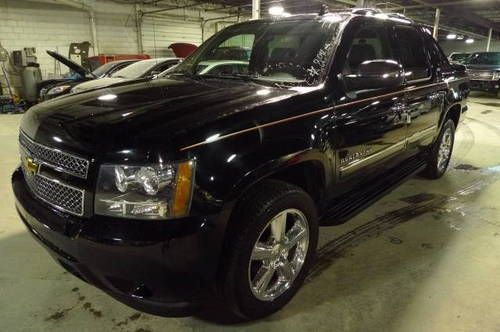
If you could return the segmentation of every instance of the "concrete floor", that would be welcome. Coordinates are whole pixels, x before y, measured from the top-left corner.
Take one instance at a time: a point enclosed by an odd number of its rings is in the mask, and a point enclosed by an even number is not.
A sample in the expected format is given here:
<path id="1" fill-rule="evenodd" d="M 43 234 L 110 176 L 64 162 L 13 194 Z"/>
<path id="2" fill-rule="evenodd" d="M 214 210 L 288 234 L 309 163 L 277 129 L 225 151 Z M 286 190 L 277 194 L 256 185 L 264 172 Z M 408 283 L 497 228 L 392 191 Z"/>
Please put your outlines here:
<path id="1" fill-rule="evenodd" d="M 282 330 L 294 331 L 315 330 L 342 331 L 500 331 L 500 200 L 500 100 L 486 95 L 474 95 L 469 102 L 470 110 L 459 129 L 450 169 L 442 179 L 433 182 L 415 177 L 346 224 L 322 229 L 318 262 L 303 288 L 285 309 L 264 320 L 236 326 L 220 325 L 207 319 L 195 318 L 167 319 L 140 313 L 117 302 L 100 291 L 63 271 L 29 235 L 16 214 L 9 181 L 11 172 L 18 162 L 16 139 L 20 115 L 0 115 L 0 256 L 0 331 L 156 331 L 199 330 L 216 331 L 241 329 L 251 331 Z"/>

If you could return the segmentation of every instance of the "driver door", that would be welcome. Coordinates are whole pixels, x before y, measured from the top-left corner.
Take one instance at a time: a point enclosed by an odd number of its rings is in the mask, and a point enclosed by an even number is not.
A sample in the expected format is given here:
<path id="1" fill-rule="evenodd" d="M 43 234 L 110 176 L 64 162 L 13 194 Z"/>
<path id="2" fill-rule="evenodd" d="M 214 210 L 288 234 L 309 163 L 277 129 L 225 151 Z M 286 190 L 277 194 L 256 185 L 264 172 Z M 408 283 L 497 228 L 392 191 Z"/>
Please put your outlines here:
<path id="1" fill-rule="evenodd" d="M 406 147 L 406 131 L 405 104 L 403 86 L 357 90 L 349 88 L 342 79 L 345 75 L 355 74 L 358 67 L 361 63 L 371 60 L 386 60 L 397 61 L 397 54 L 392 40 L 393 28 L 391 23 L 378 20 L 365 20 L 361 23 L 353 23 L 352 27 L 348 26 L 340 46 L 348 51 L 337 75 L 339 85 L 343 90 L 335 104 L 336 122 L 336 135 L 332 139 L 332 143 L 335 147 L 337 152 L 337 178 L 342 182 L 353 180 L 357 182 L 374 176 L 396 164 Z"/>

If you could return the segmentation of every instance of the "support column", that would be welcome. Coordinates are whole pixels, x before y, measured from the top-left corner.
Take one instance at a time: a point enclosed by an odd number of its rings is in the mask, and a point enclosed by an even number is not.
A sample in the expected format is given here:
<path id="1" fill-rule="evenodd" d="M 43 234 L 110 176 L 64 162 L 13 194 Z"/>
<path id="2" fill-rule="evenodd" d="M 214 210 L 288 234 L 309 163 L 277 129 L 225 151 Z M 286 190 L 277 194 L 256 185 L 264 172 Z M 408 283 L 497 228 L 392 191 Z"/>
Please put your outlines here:
<path id="1" fill-rule="evenodd" d="M 94 55 L 95 56 L 99 55 L 99 51 L 97 35 L 96 21 L 95 14 L 93 10 L 90 10 L 89 13 L 89 18 L 91 29 L 92 39 L 92 43 Z"/>
<path id="2" fill-rule="evenodd" d="M 490 50 L 492 36 L 493 30 L 491 27 L 489 30 L 487 44 L 486 48 L 486 52 L 489 52 Z"/>
<path id="3" fill-rule="evenodd" d="M 137 44 L 138 52 L 139 54 L 143 54 L 144 50 L 143 49 L 142 26 L 143 20 L 143 14 L 139 6 L 139 4 L 135 4 L 135 11 L 136 15 L 135 20 L 136 26 Z"/>
<path id="4" fill-rule="evenodd" d="M 438 8 L 436 8 L 435 13 L 435 18 L 433 30 L 433 36 L 436 41 L 438 38 L 439 23 L 440 17 L 440 9 Z"/>
<path id="5" fill-rule="evenodd" d="M 259 0 L 252 0 L 252 19 L 260 19 L 261 3 L 261 1 Z"/>

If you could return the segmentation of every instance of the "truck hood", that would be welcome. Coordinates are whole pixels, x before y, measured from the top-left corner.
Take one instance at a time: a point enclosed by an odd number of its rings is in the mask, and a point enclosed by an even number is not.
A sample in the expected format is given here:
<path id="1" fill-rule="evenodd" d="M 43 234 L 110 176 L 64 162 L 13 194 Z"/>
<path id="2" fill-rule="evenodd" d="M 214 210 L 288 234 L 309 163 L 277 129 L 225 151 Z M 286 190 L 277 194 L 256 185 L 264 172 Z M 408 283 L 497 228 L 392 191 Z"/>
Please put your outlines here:
<path id="1" fill-rule="evenodd" d="M 88 75 L 94 76 L 92 73 L 80 65 L 73 61 L 68 58 L 65 57 L 58 53 L 53 51 L 47 50 L 46 53 L 52 57 L 59 61 L 68 67 L 72 70 L 80 75 L 80 76 L 85 77 Z"/>
<path id="2" fill-rule="evenodd" d="M 44 102 L 33 107 L 26 113 L 20 127 L 26 134 L 40 143 L 89 155 L 151 144 L 151 146 L 172 146 L 172 138 L 183 136 L 183 145 L 187 140 L 204 136 L 203 126 L 228 117 L 246 112 L 248 116 L 245 121 L 245 125 L 257 121 L 257 115 L 251 112 L 263 106 L 278 102 L 304 92 L 299 88 L 275 88 L 238 80 L 224 79 L 195 79 L 181 77 L 177 78 L 165 78 L 145 81 L 141 80 L 116 84 L 110 87 L 74 94 Z M 232 129 L 242 121 L 241 117 L 238 121 L 228 122 L 221 128 Z M 260 113 L 259 119 L 272 116 Z"/>

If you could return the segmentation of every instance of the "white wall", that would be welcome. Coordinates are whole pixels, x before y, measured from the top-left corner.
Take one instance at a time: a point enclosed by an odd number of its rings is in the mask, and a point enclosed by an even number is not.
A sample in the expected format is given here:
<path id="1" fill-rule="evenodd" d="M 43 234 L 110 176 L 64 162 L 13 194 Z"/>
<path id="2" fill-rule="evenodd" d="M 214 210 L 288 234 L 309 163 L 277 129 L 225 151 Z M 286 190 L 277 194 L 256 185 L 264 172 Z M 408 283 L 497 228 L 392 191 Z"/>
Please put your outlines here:
<path id="1" fill-rule="evenodd" d="M 37 56 L 43 72 L 46 77 L 49 72 L 54 72 L 54 63 L 49 56 L 45 54 L 45 49 L 58 50 L 67 55 L 70 42 L 90 40 L 89 21 L 88 16 L 85 12 L 57 6 L 58 7 L 42 4 L 36 4 L 24 1 L 0 0 L 0 42 L 9 52 L 27 47 L 35 47 L 37 50 Z M 50 10 L 56 8 L 58 10 Z"/>
<path id="2" fill-rule="evenodd" d="M 443 49 L 447 56 L 452 52 L 469 52 L 467 53 L 486 51 L 487 40 L 475 40 L 475 42 L 471 44 L 467 44 L 463 41 L 451 41 L 445 40 L 447 41 L 440 41 L 439 43 Z M 500 40 L 492 40 L 490 48 L 490 51 L 500 51 Z"/>
<path id="3" fill-rule="evenodd" d="M 48 49 L 56 50 L 60 53 L 67 56 L 70 43 L 75 42 L 92 41 L 92 37 L 88 13 L 80 9 L 49 3 L 43 3 L 24 0 L 0 0 L 0 42 L 9 52 L 27 47 L 36 47 L 38 60 L 41 66 L 42 76 L 48 78 L 59 75 L 55 61 L 44 52 Z M 172 42 L 187 42 L 199 45 L 202 41 L 202 18 L 208 19 L 227 16 L 227 13 L 215 11 L 204 11 L 198 8 L 188 8 L 168 11 L 161 14 L 149 15 L 145 16 L 143 21 L 142 34 L 144 53 L 158 57 L 169 55 L 167 48 Z M 135 20 L 135 6 L 119 4 L 110 1 L 98 0 L 79 0 L 95 8 L 99 54 L 138 53 L 138 47 Z M 205 27 L 205 40 L 216 31 L 216 21 L 210 21 Z M 21 85 L 11 68 L 12 79 L 16 85 Z M 62 74 L 68 69 L 61 65 Z M 224 22 L 237 20 L 224 18 Z M 146 11 L 159 8 L 142 8 Z M 94 55 L 92 49 L 89 54 Z M 168 4 L 165 0 L 162 4 Z"/>

